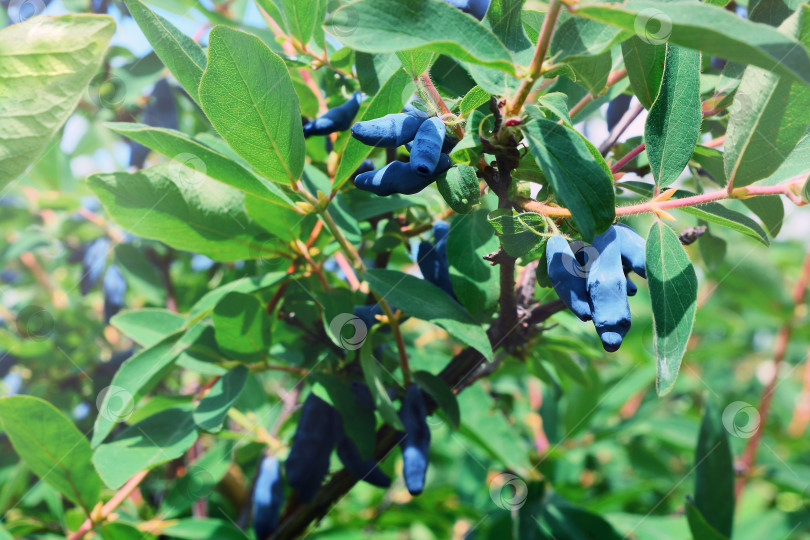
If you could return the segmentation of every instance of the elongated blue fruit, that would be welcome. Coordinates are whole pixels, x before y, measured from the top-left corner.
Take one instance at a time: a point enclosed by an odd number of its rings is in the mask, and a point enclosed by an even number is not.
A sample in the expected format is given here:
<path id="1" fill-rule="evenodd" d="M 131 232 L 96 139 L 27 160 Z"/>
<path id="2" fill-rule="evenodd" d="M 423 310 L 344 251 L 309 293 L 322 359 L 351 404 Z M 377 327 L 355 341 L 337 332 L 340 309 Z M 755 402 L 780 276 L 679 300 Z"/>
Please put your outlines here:
<path id="1" fill-rule="evenodd" d="M 127 290 L 127 282 L 116 264 L 111 264 L 107 269 L 104 276 L 102 287 L 104 298 L 104 309 L 105 319 L 108 321 L 123 307 L 125 295 Z"/>
<path id="2" fill-rule="evenodd" d="M 99 280 L 106 265 L 106 260 L 109 247 L 109 242 L 106 236 L 95 240 L 91 243 L 84 253 L 82 275 L 80 281 L 80 286 L 82 295 L 86 295 L 89 291 Z"/>
<path id="3" fill-rule="evenodd" d="M 444 153 L 449 154 L 455 146 L 460 141 L 454 137 L 450 135 L 446 135 L 443 143 L 441 152 Z M 410 153 L 412 149 L 414 142 L 412 141 L 405 144 L 406 150 Z"/>
<path id="4" fill-rule="evenodd" d="M 419 128 L 427 119 L 427 114 L 412 107 L 407 112 L 390 114 L 379 118 L 355 123 L 351 128 L 351 133 L 354 138 L 367 145 L 386 148 L 395 148 L 413 140 Z"/>
<path id="5" fill-rule="evenodd" d="M 281 471 L 278 460 L 271 456 L 265 456 L 262 461 L 253 491 L 252 504 L 253 526 L 256 536 L 260 540 L 269 536 L 275 529 L 278 523 L 280 510 L 284 502 L 283 483 Z"/>
<path id="6" fill-rule="evenodd" d="M 561 236 L 552 236 L 547 243 L 546 250 L 548 275 L 552 286 L 562 302 L 579 318 L 583 321 L 589 321 L 592 317 L 592 311 L 589 300 L 584 270 L 577 260 L 567 240 Z"/>
<path id="7" fill-rule="evenodd" d="M 606 118 L 607 122 L 608 131 L 612 131 L 613 129 L 618 123 L 629 108 L 630 103 L 632 99 L 632 96 L 628 94 L 620 94 L 608 103 Z"/>
<path id="8" fill-rule="evenodd" d="M 366 158 L 361 164 L 355 171 L 353 174 L 354 178 L 358 175 L 375 170 L 375 166 L 372 160 Z"/>
<path id="9" fill-rule="evenodd" d="M 484 18 L 490 3 L 490 0 L 444 0 L 449 4 L 459 9 L 464 12 L 472 15 L 480 21 Z"/>
<path id="10" fill-rule="evenodd" d="M 614 226 L 619 243 L 622 261 L 625 266 L 629 267 L 640 276 L 646 279 L 645 252 L 646 241 L 630 227 L 623 224 L 619 223 Z"/>
<path id="11" fill-rule="evenodd" d="M 417 262 L 425 280 L 440 288 L 456 300 L 457 298 L 454 292 L 449 272 L 449 262 L 447 257 L 446 244 L 447 238 L 449 231 L 449 224 L 443 221 L 437 221 L 434 225 L 433 231 L 436 244 L 425 241 L 420 244 L 417 254 Z"/>
<path id="12" fill-rule="evenodd" d="M 629 277 L 626 276 L 626 280 L 627 294 L 629 296 L 634 296 L 636 295 L 638 291 L 638 287 L 631 281 Z"/>
<path id="13" fill-rule="evenodd" d="M 406 390 L 399 413 L 400 418 L 405 429 L 405 433 L 400 445 L 403 455 L 403 474 L 406 486 L 411 495 L 418 495 L 423 491 L 428 463 L 428 457 L 431 435 L 429 427 L 426 420 L 427 414 L 422 392 L 417 385 L 410 385 Z"/>
<path id="14" fill-rule="evenodd" d="M 352 439 L 344 433 L 340 436 L 337 445 L 337 454 L 344 467 L 355 477 L 372 485 L 383 488 L 388 488 L 391 484 L 391 479 L 379 469 L 376 462 L 373 458 L 363 459 L 358 448 Z"/>
<path id="15" fill-rule="evenodd" d="M 442 220 L 438 220 L 434 223 L 433 228 L 434 239 L 437 243 L 437 245 L 441 244 L 446 247 L 446 241 L 449 234 L 450 228 L 450 224 L 447 222 Z M 444 247 L 439 249 L 445 249 Z"/>
<path id="16" fill-rule="evenodd" d="M 410 157 L 410 164 L 413 171 L 422 176 L 432 176 L 438 164 L 445 138 L 446 128 L 442 120 L 437 117 L 432 117 L 422 124 L 416 134 L 414 139 Z"/>
<path id="17" fill-rule="evenodd" d="M 341 105 L 330 110 L 323 115 L 309 122 L 303 126 L 304 137 L 322 135 L 327 135 L 332 133 L 349 129 L 356 115 L 363 100 L 363 94 L 357 91 L 348 101 Z"/>
<path id="18" fill-rule="evenodd" d="M 307 503 L 312 500 L 328 472 L 331 453 L 335 446 L 339 432 L 340 420 L 339 413 L 327 403 L 314 394 L 310 394 L 305 401 L 285 466 L 286 473 L 290 486 L 297 490 L 302 502 Z"/>
<path id="19" fill-rule="evenodd" d="M 372 192 L 380 196 L 387 196 L 395 193 L 406 194 L 414 194 L 421 191 L 435 180 L 435 176 L 424 177 L 414 173 L 408 163 L 395 161 L 379 169 L 358 175 L 353 182 L 357 188 Z M 450 168 L 452 162 L 447 154 L 441 154 L 438 166 L 435 171 L 435 175 L 440 174 Z"/>
<path id="20" fill-rule="evenodd" d="M 595 237 L 592 247 L 599 253 L 591 263 L 586 279 L 593 312 L 593 322 L 606 351 L 611 352 L 618 350 L 631 325 L 627 291 L 627 282 L 623 269 L 620 247 L 615 226 L 611 226 L 607 231 Z"/>

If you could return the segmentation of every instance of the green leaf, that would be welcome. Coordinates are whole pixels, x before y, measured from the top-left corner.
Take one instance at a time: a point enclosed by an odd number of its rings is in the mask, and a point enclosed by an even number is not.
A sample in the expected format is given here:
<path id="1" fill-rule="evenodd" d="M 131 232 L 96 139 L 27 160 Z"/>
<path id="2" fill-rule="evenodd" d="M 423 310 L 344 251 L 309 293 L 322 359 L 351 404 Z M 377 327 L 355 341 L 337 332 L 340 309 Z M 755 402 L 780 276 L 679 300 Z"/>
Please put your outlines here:
<path id="1" fill-rule="evenodd" d="M 548 180 L 556 197 L 561 204 L 570 210 L 578 230 L 585 240 L 590 242 L 596 234 L 600 234 L 610 226 L 615 218 L 615 198 L 612 179 L 596 159 L 579 134 L 569 127 L 560 125 L 553 121 L 540 118 L 536 118 L 524 125 L 523 130 L 532 154 Z"/>
<path id="2" fill-rule="evenodd" d="M 274 256 L 273 247 L 262 244 L 272 237 L 247 217 L 242 193 L 212 180 L 204 174 L 177 162 L 171 162 L 133 173 L 96 174 L 87 179 L 88 184 L 117 223 L 134 234 L 146 238 L 158 240 L 178 249 L 200 253 L 219 261 L 233 261 Z"/>
<path id="3" fill-rule="evenodd" d="M 407 98 L 411 95 L 413 86 L 411 79 L 404 70 L 397 69 L 385 82 L 377 93 L 361 111 L 356 120 L 356 122 L 378 118 L 384 115 L 401 111 Z M 373 149 L 350 136 L 342 153 L 341 159 L 335 174 L 335 179 L 332 190 L 337 191 L 350 177 L 371 152 Z"/>
<path id="4" fill-rule="evenodd" d="M 629 81 L 634 93 L 644 108 L 649 110 L 657 98 L 663 77 L 666 52 L 666 46 L 649 43 L 636 35 L 621 44 L 625 67 L 627 71 Z"/>
<path id="5" fill-rule="evenodd" d="M 114 249 L 116 263 L 122 271 L 130 289 L 142 294 L 148 303 L 156 305 L 166 305 L 166 287 L 159 270 L 148 257 L 144 257 L 144 252 L 133 244 L 117 244 Z"/>
<path id="6" fill-rule="evenodd" d="M 93 453 L 92 460 L 105 484 L 112 489 L 118 489 L 134 474 L 180 457 L 190 448 L 197 438 L 198 432 L 192 416 L 191 405 L 166 410 L 149 417 L 123 430 L 112 442 L 100 445 Z"/>
<path id="7" fill-rule="evenodd" d="M 267 179 L 277 182 L 294 184 L 300 178 L 304 164 L 305 148 L 299 104 L 285 62 L 256 36 L 218 25 L 211 31 L 209 39 L 209 61 L 200 83 L 200 101 L 203 110 L 214 127 L 235 151 Z"/>
<path id="8" fill-rule="evenodd" d="M 703 220 L 729 228 L 759 241 L 765 245 L 769 245 L 769 241 L 767 235 L 760 225 L 755 221 L 747 216 L 736 211 L 729 209 L 717 202 L 713 202 L 693 207 L 682 207 L 678 209 L 685 213 L 693 215 Z"/>
<path id="9" fill-rule="evenodd" d="M 459 300 L 476 320 L 485 321 L 497 306 L 499 277 L 497 270 L 483 259 L 484 256 L 498 250 L 499 242 L 487 218 L 488 210 L 481 208 L 462 218 L 453 219 L 447 243 L 447 251 L 453 288 Z"/>
<path id="10" fill-rule="evenodd" d="M 310 375 L 317 383 L 313 388 L 313 392 L 333 406 L 339 413 L 343 421 L 343 428 L 345 432 L 356 444 L 363 458 L 370 458 L 374 450 L 376 439 L 376 423 L 374 413 L 357 400 L 348 384 L 326 373 L 315 373 Z"/>
<path id="11" fill-rule="evenodd" d="M 534 48 L 523 27 L 522 18 L 524 0 L 493 0 L 489 5 L 485 18 L 482 22 L 483 26 L 489 30 L 504 44 L 511 55 L 515 65 L 529 66 Z M 517 89 L 521 82 L 520 78 L 499 69 L 472 64 L 467 64 L 467 69 L 476 83 L 488 93 L 503 95 L 511 93 Z"/>
<path id="12" fill-rule="evenodd" d="M 462 99 L 459 108 L 462 116 L 467 116 L 474 110 L 488 102 L 490 99 L 490 94 L 479 86 L 474 86 Z"/>
<path id="13" fill-rule="evenodd" d="M 374 400 L 375 408 L 380 414 L 385 423 L 398 430 L 403 431 L 404 428 L 398 415 L 398 412 L 388 394 L 383 380 L 381 367 L 373 352 L 373 339 L 367 338 L 361 347 L 359 356 L 364 378 Z"/>
<path id="14" fill-rule="evenodd" d="M 451 159 L 456 163 L 468 165 L 475 167 L 480 160 L 483 153 L 483 145 L 481 139 L 481 132 L 486 133 L 491 129 L 492 125 L 491 119 L 486 117 L 483 113 L 477 110 L 473 110 L 467 120 L 465 133 L 462 139 L 455 145 L 450 153 Z"/>
<path id="15" fill-rule="evenodd" d="M 256 198 L 269 204 L 289 209 L 295 208 L 294 202 L 276 185 L 260 178 L 235 161 L 178 131 L 160 128 L 155 128 L 141 124 L 107 123 L 107 127 L 176 161 L 187 163 L 193 168 L 213 179 L 236 189 L 245 194 L 247 199 Z M 299 222 L 301 217 L 295 213 L 295 218 L 288 218 Z"/>
<path id="16" fill-rule="evenodd" d="M 393 52 L 422 47 L 426 50 L 448 55 L 460 60 L 497 68 L 510 73 L 516 73 L 509 52 L 495 35 L 474 19 L 448 4 L 435 0 L 359 0 L 343 6 L 332 13 L 324 25 L 325 30 L 353 49 L 371 53 Z"/>
<path id="17" fill-rule="evenodd" d="M 720 266 L 725 258 L 727 250 L 727 242 L 723 239 L 713 235 L 711 230 L 707 230 L 700 239 L 698 243 L 700 252 L 707 269 L 711 272 L 717 270 Z M 705 224 L 705 222 L 700 222 L 700 224 Z"/>
<path id="18" fill-rule="evenodd" d="M 647 278 L 650 291 L 653 318 L 655 351 L 657 359 L 656 389 L 659 396 L 664 395 L 671 390 L 675 382 L 693 327 L 697 301 L 697 276 L 686 252 L 675 233 L 668 227 L 657 221 L 651 227 L 647 236 L 646 251 Z"/>
<path id="19" fill-rule="evenodd" d="M 254 296 L 237 292 L 229 292 L 216 305 L 213 312 L 213 320 L 217 344 L 223 352 L 234 359 L 248 362 L 260 360 L 266 353 L 271 343 L 270 335 L 271 323 L 270 318 L 261 302 Z"/>
<path id="20" fill-rule="evenodd" d="M 605 88 L 608 80 L 612 65 L 612 61 L 610 51 L 600 55 L 569 60 L 565 63 L 573 71 L 576 81 L 587 89 L 594 96 L 600 95 Z"/>
<path id="21" fill-rule="evenodd" d="M 440 378 L 426 371 L 415 371 L 413 375 L 415 382 L 419 385 L 421 389 L 428 393 L 431 397 L 444 412 L 455 429 L 458 429 L 460 425 L 460 412 L 457 399 L 451 388 Z"/>
<path id="22" fill-rule="evenodd" d="M 745 186 L 770 175 L 778 168 L 794 148 L 806 131 L 810 120 L 810 87 L 756 67 L 749 66 L 744 73 L 733 102 L 724 147 L 725 172 L 730 184 L 736 187 Z M 780 26 L 779 31 L 790 37 L 796 37 L 806 46 L 810 45 L 810 6 L 804 6 Z"/>
<path id="23" fill-rule="evenodd" d="M 419 49 L 411 49 L 403 51 L 397 51 L 396 54 L 406 72 L 410 75 L 412 79 L 416 79 L 427 70 L 435 59 L 437 55 L 429 50 Z"/>
<path id="24" fill-rule="evenodd" d="M 143 4 L 140 0 L 124 0 L 130 13 L 159 57 L 194 101 L 199 102 L 199 87 L 201 78 L 206 67 L 207 60 L 204 51 L 195 41 L 181 32 L 170 22 L 154 12 Z"/>
<path id="25" fill-rule="evenodd" d="M 98 502 L 102 483 L 91 462 L 92 450 L 86 438 L 66 416 L 49 403 L 39 398 L 23 395 L 0 398 L 0 423 L 18 455 L 28 468 L 69 500 L 78 505 L 88 514 Z"/>
<path id="26" fill-rule="evenodd" d="M 177 332 L 184 328 L 186 324 L 186 317 L 163 308 L 144 308 L 137 310 L 126 310 L 119 313 L 110 320 L 111 324 L 138 344 L 144 347 L 151 347 L 170 334 Z"/>
<path id="27" fill-rule="evenodd" d="M 171 367 L 182 348 L 178 343 L 182 335 L 181 330 L 166 337 L 154 345 L 144 349 L 124 362 L 115 374 L 103 397 L 94 426 L 91 444 L 94 448 L 102 443 L 117 423 L 125 420 L 132 412 L 137 403 L 160 379 Z"/>
<path id="28" fill-rule="evenodd" d="M 224 478 L 231 466 L 232 455 L 234 443 L 230 441 L 221 441 L 215 443 L 203 456 L 193 462 L 185 474 L 168 486 L 165 496 L 160 503 L 159 513 L 165 519 L 171 519 L 181 515 L 191 508 L 192 504 L 199 498 L 203 498 L 214 492 L 218 483 Z"/>
<path id="29" fill-rule="evenodd" d="M 775 171 L 768 177 L 758 182 L 757 185 L 762 185 L 767 186 L 776 185 L 810 172 L 810 131 L 808 131 L 800 140 L 776 171 Z"/>
<path id="30" fill-rule="evenodd" d="M 733 462 L 734 458 L 729 443 L 727 429 L 724 425 L 724 419 L 716 405 L 711 399 L 707 398 L 695 454 L 695 489 L 694 504 L 701 514 L 712 527 L 726 537 L 731 537 L 734 516 L 735 496 L 735 472 Z"/>
<path id="31" fill-rule="evenodd" d="M 687 520 L 693 540 L 728 540 L 728 537 L 721 534 L 709 524 L 700 512 L 691 501 L 687 500 L 685 507 Z"/>
<path id="32" fill-rule="evenodd" d="M 287 28 L 298 41 L 304 45 L 308 44 L 316 28 L 320 22 L 317 18 L 322 12 L 322 5 L 326 3 L 326 0 L 281 0 L 284 12 L 284 16 Z"/>
<path id="33" fill-rule="evenodd" d="M 229 410 L 236 401 L 245 385 L 249 372 L 248 368 L 240 365 L 230 370 L 223 376 L 219 378 L 209 391 L 200 401 L 193 414 L 194 423 L 202 430 L 215 433 L 220 431 Z"/>
<path id="34" fill-rule="evenodd" d="M 488 220 L 497 235 L 504 250 L 513 257 L 520 257 L 532 251 L 544 241 L 543 235 L 546 231 L 546 224 L 544 218 L 538 213 L 528 212 L 513 214 L 512 208 L 499 208 L 489 213 Z"/>
<path id="35" fill-rule="evenodd" d="M 702 118 L 700 91 L 700 53 L 669 44 L 666 48 L 666 57 L 662 82 L 658 96 L 649 111 L 645 125 L 644 138 L 651 168 L 658 187 L 665 188 L 675 181 L 683 171 L 692 155 L 698 140 Z"/>
<path id="36" fill-rule="evenodd" d="M 269 273 L 259 276 L 247 277 L 236 280 L 208 292 L 193 305 L 189 313 L 189 320 L 197 320 L 202 317 L 216 306 L 216 304 L 230 292 L 237 292 L 245 294 L 252 294 L 276 285 L 288 277 L 287 271 Z"/>
<path id="37" fill-rule="evenodd" d="M 599 3 L 582 5 L 573 11 L 576 15 L 600 21 L 638 34 L 649 42 L 659 44 L 665 41 L 733 61 L 755 65 L 791 79 L 795 79 L 810 84 L 810 57 L 807 50 L 795 40 L 780 33 L 770 26 L 751 22 L 719 7 L 692 0 L 668 3 L 648 0 L 628 0 L 621 3 Z"/>
<path id="38" fill-rule="evenodd" d="M 244 531 L 235 525 L 221 519 L 193 517 L 175 520 L 171 521 L 169 526 L 162 529 L 162 533 L 171 538 L 178 538 L 188 540 L 210 539 L 225 540 L 244 540 L 246 535 Z"/>
<path id="39" fill-rule="evenodd" d="M 474 168 L 468 165 L 459 164 L 449 169 L 446 173 L 439 176 L 436 181 L 436 185 L 440 193 L 449 207 L 459 214 L 468 214 L 480 201 L 480 194 L 479 181 Z"/>
<path id="40" fill-rule="evenodd" d="M 609 51 L 614 46 L 630 36 L 618 28 L 595 21 L 573 15 L 566 10 L 562 10 L 549 47 L 550 55 L 556 63 L 573 59 L 599 56 Z"/>
<path id="41" fill-rule="evenodd" d="M 385 300 L 414 317 L 431 322 L 445 329 L 449 334 L 476 349 L 487 359 L 492 359 L 492 349 L 486 333 L 457 302 L 439 288 L 419 278 L 396 271 L 383 269 L 372 269 L 363 274 L 370 287 Z"/>
<path id="42" fill-rule="evenodd" d="M 54 135 L 72 113 L 92 78 L 97 72 L 115 28 L 112 17 L 92 15 L 65 15 L 56 17 L 33 17 L 23 22 L 10 25 L 0 31 L 0 157 L 0 189 L 23 173 L 43 152 Z"/>
<path id="43" fill-rule="evenodd" d="M 785 216 L 785 211 L 782 197 L 775 195 L 773 196 L 759 196 L 741 200 L 742 203 L 761 220 L 769 234 L 775 238 L 780 232 Z"/>

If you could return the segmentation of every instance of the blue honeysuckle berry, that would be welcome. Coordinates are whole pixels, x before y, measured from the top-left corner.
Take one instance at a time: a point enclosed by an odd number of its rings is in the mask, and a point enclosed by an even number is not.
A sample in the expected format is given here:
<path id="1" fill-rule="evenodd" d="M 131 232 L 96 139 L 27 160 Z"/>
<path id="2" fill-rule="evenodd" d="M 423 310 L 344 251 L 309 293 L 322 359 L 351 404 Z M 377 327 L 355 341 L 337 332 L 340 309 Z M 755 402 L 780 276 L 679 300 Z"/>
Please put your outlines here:
<path id="1" fill-rule="evenodd" d="M 627 111 L 629 108 L 630 103 L 632 99 L 632 95 L 623 93 L 615 97 L 608 105 L 606 116 L 608 131 L 611 131 L 618 123 Z"/>
<path id="2" fill-rule="evenodd" d="M 363 94 L 357 91 L 349 100 L 341 105 L 330 110 L 323 115 L 305 124 L 303 127 L 304 136 L 307 137 L 321 135 L 327 135 L 332 133 L 349 129 L 356 115 L 363 100 Z"/>
<path id="3" fill-rule="evenodd" d="M 548 275 L 552 286 L 562 302 L 579 318 L 583 321 L 589 321 L 592 317 L 592 313 L 585 276 L 585 271 L 577 260 L 567 240 L 561 236 L 553 236 L 548 241 L 546 246 L 547 268 Z"/>
<path id="4" fill-rule="evenodd" d="M 275 529 L 278 523 L 280 511 L 284 501 L 283 482 L 280 465 L 277 459 L 271 456 L 265 456 L 262 460 L 253 490 L 252 509 L 253 527 L 257 538 L 261 540 L 269 536 Z"/>
<path id="5" fill-rule="evenodd" d="M 436 176 L 449 169 L 452 163 L 449 157 L 445 154 L 441 154 L 434 176 L 425 177 L 413 172 L 409 163 L 395 161 L 377 170 L 361 174 L 355 178 L 354 183 L 357 188 L 372 192 L 380 196 L 387 196 L 395 193 L 404 194 L 414 194 L 420 192 L 434 181 Z"/>
<path id="6" fill-rule="evenodd" d="M 104 312 L 105 318 L 108 322 L 123 306 L 127 288 L 127 283 L 122 273 L 116 264 L 111 264 L 105 272 L 102 287 L 104 298 Z"/>
<path id="7" fill-rule="evenodd" d="M 436 244 L 426 241 L 420 243 L 417 253 L 417 263 L 425 280 L 438 287 L 452 297 L 457 300 L 452 284 L 449 271 L 449 262 L 447 257 L 446 244 L 447 235 L 449 231 L 449 225 L 445 222 L 438 222 L 434 226 L 434 237 Z"/>
<path id="8" fill-rule="evenodd" d="M 617 351 L 630 328 L 631 322 L 627 291 L 627 282 L 623 268 L 620 247 L 615 227 L 611 226 L 603 233 L 595 237 L 592 246 L 599 253 L 590 263 L 586 279 L 593 315 L 594 325 L 606 351 L 611 352 Z"/>
<path id="9" fill-rule="evenodd" d="M 428 457 L 431 437 L 430 429 L 426 421 L 427 413 L 423 395 L 421 389 L 415 385 L 410 385 L 406 390 L 399 413 L 405 432 L 400 444 L 403 455 L 403 475 L 407 489 L 411 495 L 418 495 L 423 491 L 429 459 Z"/>
<path id="10" fill-rule="evenodd" d="M 109 248 L 109 240 L 105 237 L 94 240 L 83 253 L 83 262 L 82 275 L 80 281 L 80 287 L 82 295 L 86 295 L 89 291 L 99 280 L 106 265 L 106 261 Z"/>
<path id="11" fill-rule="evenodd" d="M 285 465 L 288 482 L 297 491 L 302 502 L 307 503 L 313 499 L 328 472 L 331 453 L 335 446 L 339 432 L 340 420 L 338 412 L 325 401 L 311 393 L 304 402 L 300 418 Z"/>
<path id="12" fill-rule="evenodd" d="M 355 442 L 345 433 L 341 422 L 341 431 L 337 444 L 337 454 L 346 469 L 355 477 L 377 487 L 388 488 L 391 484 L 391 479 L 379 469 L 376 462 L 373 458 L 363 459 Z M 357 381 L 353 381 L 350 386 L 357 402 L 366 409 L 374 411 L 374 403 L 368 386 Z"/>
<path id="13" fill-rule="evenodd" d="M 217 263 L 215 261 L 204 255 L 200 254 L 194 254 L 190 261 L 190 268 L 195 272 L 203 272 L 207 271 Z"/>
<path id="14" fill-rule="evenodd" d="M 437 117 L 432 117 L 423 123 L 420 127 L 415 136 L 410 154 L 410 164 L 413 171 L 422 176 L 428 177 L 434 175 L 437 166 L 441 155 L 446 133 L 446 128 L 442 120 Z"/>
<path id="15" fill-rule="evenodd" d="M 638 287 L 631 281 L 629 277 L 626 277 L 626 281 L 627 293 L 628 296 L 634 296 L 636 295 L 638 291 Z"/>
<path id="16" fill-rule="evenodd" d="M 427 119 L 427 114 L 412 107 L 408 112 L 389 114 L 379 118 L 355 123 L 351 128 L 351 133 L 354 138 L 367 145 L 386 148 L 395 148 L 413 140 L 419 128 Z"/>
<path id="17" fill-rule="evenodd" d="M 375 170 L 375 165 L 371 159 L 365 159 L 361 164 L 354 172 L 352 176 L 355 177 L 361 174 Z"/>
<path id="18" fill-rule="evenodd" d="M 646 279 L 645 250 L 646 244 L 645 240 L 630 227 L 624 224 L 618 223 L 614 227 L 617 237 L 619 243 L 622 262 L 625 266 L 630 268 L 640 276 Z"/>
<path id="19" fill-rule="evenodd" d="M 459 9 L 464 12 L 472 15 L 480 21 L 484 19 L 491 0 L 443 0 L 447 3 Z"/>
<path id="20" fill-rule="evenodd" d="M 167 79 L 163 78 L 155 83 L 149 102 L 143 110 L 141 118 L 141 123 L 154 127 L 174 129 L 178 129 L 179 122 L 177 108 L 172 88 Z M 130 141 L 130 166 L 139 169 L 143 167 L 150 151 L 148 148 L 134 141 Z"/>

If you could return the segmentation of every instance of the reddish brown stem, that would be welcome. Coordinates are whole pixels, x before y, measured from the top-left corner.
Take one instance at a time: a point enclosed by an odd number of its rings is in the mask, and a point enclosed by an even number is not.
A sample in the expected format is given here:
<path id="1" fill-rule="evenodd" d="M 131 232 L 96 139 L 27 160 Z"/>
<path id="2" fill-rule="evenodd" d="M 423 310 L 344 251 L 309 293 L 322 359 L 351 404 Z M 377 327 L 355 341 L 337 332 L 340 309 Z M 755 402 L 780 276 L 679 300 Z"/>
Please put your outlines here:
<path id="1" fill-rule="evenodd" d="M 641 144 L 629 152 L 618 161 L 611 167 L 611 172 L 615 174 L 619 171 L 628 163 L 646 149 L 645 143 L 641 143 Z"/>
<path id="2" fill-rule="evenodd" d="M 777 383 L 779 368 L 784 359 L 788 347 L 795 323 L 798 317 L 799 307 L 802 303 L 810 278 L 810 252 L 808 252 L 804 260 L 799 278 L 793 291 L 792 299 L 794 304 L 794 313 L 781 329 L 777 337 L 773 358 L 772 375 L 762 393 L 759 408 L 760 421 L 757 429 L 749 440 L 740 461 L 740 469 L 744 474 L 737 479 L 735 489 L 735 495 L 738 499 L 750 476 L 750 472 L 755 462 L 757 452 L 767 421 L 771 403 Z"/>
<path id="3" fill-rule="evenodd" d="M 95 522 L 100 522 L 104 520 L 129 497 L 148 474 L 149 470 L 145 470 L 136 474 L 127 481 L 119 490 L 100 510 L 99 517 Z M 69 536 L 69 540 L 80 540 L 88 532 L 93 528 L 94 524 L 93 520 L 87 519 L 73 535 Z"/>

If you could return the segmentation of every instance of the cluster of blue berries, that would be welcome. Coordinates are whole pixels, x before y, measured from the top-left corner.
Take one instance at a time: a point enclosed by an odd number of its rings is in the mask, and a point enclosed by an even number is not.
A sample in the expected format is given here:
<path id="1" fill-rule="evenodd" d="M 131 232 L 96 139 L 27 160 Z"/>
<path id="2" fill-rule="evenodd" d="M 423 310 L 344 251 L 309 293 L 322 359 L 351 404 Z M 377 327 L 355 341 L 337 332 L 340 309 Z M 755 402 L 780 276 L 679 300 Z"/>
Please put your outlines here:
<path id="1" fill-rule="evenodd" d="M 631 228 L 622 224 L 617 224 L 595 238 L 590 247 L 580 243 L 571 244 L 561 236 L 555 236 L 549 239 L 546 249 L 548 275 L 555 291 L 566 306 L 583 321 L 592 320 L 605 350 L 611 352 L 618 350 L 631 325 L 628 297 L 636 294 L 637 288 L 626 275 L 631 270 L 646 279 L 645 260 L 645 241 Z"/>
<path id="2" fill-rule="evenodd" d="M 451 167 L 452 163 L 447 153 L 456 142 L 452 137 L 447 137 L 446 128 L 443 121 L 437 117 L 430 117 L 424 112 L 408 104 L 402 113 L 390 114 L 380 118 L 356 123 L 351 127 L 352 137 L 367 145 L 384 148 L 394 148 L 411 143 L 408 147 L 411 154 L 410 163 L 395 161 L 379 169 L 359 174 L 354 181 L 355 186 L 380 196 L 387 196 L 395 193 L 406 194 L 418 193 Z"/>
<path id="3" fill-rule="evenodd" d="M 339 459 L 349 473 L 358 479 L 381 488 L 389 488 L 392 480 L 380 470 L 373 458 L 364 459 L 355 443 L 345 432 L 342 419 L 338 411 L 312 392 L 305 401 L 284 468 L 288 484 L 295 490 L 299 499 L 305 503 L 312 501 L 328 473 L 332 451 L 336 450 Z M 405 432 L 401 436 L 400 446 L 403 453 L 403 476 L 409 492 L 414 495 L 421 493 L 424 487 L 430 440 L 430 431 L 427 421 L 427 411 L 422 392 L 416 385 L 410 385 L 406 390 L 399 413 Z M 253 491 L 253 524 L 257 538 L 262 539 L 270 535 L 277 525 L 284 498 L 282 470 L 277 458 L 266 456 L 262 460 Z M 351 388 L 357 402 L 370 410 L 374 409 L 373 399 L 367 385 L 353 381 Z"/>

